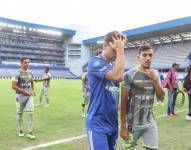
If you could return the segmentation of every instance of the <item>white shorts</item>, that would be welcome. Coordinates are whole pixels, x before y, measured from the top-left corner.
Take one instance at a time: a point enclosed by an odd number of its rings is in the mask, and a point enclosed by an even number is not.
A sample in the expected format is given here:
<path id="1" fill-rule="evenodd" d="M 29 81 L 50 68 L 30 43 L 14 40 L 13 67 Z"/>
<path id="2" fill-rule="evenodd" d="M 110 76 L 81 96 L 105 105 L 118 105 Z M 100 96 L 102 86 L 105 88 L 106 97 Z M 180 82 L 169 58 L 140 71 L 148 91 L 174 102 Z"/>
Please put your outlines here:
<path id="1" fill-rule="evenodd" d="M 49 90 L 49 87 L 42 87 L 41 90 L 41 94 L 43 95 L 47 95 Z"/>
<path id="2" fill-rule="evenodd" d="M 90 92 L 83 92 L 83 102 L 81 103 L 88 105 L 90 97 Z"/>
<path id="3" fill-rule="evenodd" d="M 135 129 L 134 127 L 134 146 L 138 145 L 137 144 L 137 142 L 141 137 L 143 141 L 143 147 L 145 147 L 153 149 L 158 149 L 158 131 L 157 126 L 155 121 L 153 122 L 147 127 L 138 129 L 138 128 Z M 129 143 L 126 141 L 124 141 L 124 144 Z"/>
<path id="4" fill-rule="evenodd" d="M 33 113 L 34 111 L 34 106 L 33 97 L 31 96 L 23 96 L 19 94 L 17 94 L 16 97 L 16 107 L 17 111 L 16 109 L 17 114 L 23 113 L 25 111 L 29 113 Z"/>

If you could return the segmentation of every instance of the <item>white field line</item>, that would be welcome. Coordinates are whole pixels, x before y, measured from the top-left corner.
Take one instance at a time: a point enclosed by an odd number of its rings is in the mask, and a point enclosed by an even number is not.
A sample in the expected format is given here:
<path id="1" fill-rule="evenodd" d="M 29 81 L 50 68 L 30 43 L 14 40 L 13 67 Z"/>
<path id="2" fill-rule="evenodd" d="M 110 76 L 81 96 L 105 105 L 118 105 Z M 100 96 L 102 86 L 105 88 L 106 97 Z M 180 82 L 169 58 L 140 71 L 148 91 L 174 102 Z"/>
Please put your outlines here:
<path id="1" fill-rule="evenodd" d="M 81 139 L 86 137 L 86 134 L 78 136 L 65 139 L 58 140 L 46 143 L 33 146 L 24 148 L 20 150 L 32 150 L 40 148 L 42 148 L 54 145 L 58 144 L 65 143 L 76 140 Z"/>
<path id="2" fill-rule="evenodd" d="M 63 139 L 58 140 L 46 143 L 33 146 L 24 148 L 20 150 L 32 150 L 40 148 L 42 148 L 58 144 L 70 142 L 72 141 L 81 139 L 86 137 L 86 134 L 85 134 L 78 136 L 69 138 Z M 163 114 L 158 116 L 155 118 L 157 119 L 167 116 L 167 114 Z M 179 111 L 176 112 L 178 113 L 186 111 L 188 109 L 183 109 Z"/>

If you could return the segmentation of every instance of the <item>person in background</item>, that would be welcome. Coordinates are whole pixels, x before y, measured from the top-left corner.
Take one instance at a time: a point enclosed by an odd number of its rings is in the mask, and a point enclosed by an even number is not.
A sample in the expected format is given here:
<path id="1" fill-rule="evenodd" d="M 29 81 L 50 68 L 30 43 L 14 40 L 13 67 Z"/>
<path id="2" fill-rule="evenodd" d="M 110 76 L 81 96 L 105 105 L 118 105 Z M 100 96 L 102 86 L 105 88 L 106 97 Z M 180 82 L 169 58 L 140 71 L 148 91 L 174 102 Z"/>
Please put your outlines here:
<path id="1" fill-rule="evenodd" d="M 174 64 L 173 62 L 172 67 L 168 72 L 167 75 L 168 93 L 168 98 L 167 111 L 167 115 L 170 117 L 179 116 L 175 113 L 174 108 L 175 110 L 175 97 L 176 93 L 179 88 L 178 84 L 179 80 L 178 81 L 179 72 L 178 74 L 179 69 L 179 65 L 175 63 Z"/>
<path id="2" fill-rule="evenodd" d="M 188 113 L 185 118 L 186 120 L 191 121 L 191 65 L 189 65 L 186 70 L 186 74 L 183 85 L 184 89 L 184 90 L 188 95 Z"/>

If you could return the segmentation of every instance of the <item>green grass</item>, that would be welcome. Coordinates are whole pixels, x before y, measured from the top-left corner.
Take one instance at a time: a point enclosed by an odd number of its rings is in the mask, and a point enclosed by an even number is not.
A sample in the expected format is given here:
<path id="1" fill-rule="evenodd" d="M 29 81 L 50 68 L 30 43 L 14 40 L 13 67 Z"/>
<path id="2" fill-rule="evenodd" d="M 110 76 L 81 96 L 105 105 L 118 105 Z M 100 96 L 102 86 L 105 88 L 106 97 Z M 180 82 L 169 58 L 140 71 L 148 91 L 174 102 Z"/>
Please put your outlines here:
<path id="1" fill-rule="evenodd" d="M 0 111 L 0 150 L 15 150 L 52 141 L 76 136 L 80 135 L 85 134 L 85 119 L 81 118 L 81 101 L 82 97 L 81 90 L 81 80 L 52 80 L 51 87 L 49 95 L 51 104 L 49 108 L 41 107 L 35 107 L 34 132 L 37 138 L 34 140 L 30 140 L 25 137 L 23 138 L 18 137 L 18 131 L 17 127 L 16 118 L 15 96 L 14 92 L 11 88 L 11 80 L 0 80 L 0 86 L 1 84 L 0 92 L 1 96 L 0 105 L 1 106 Z M 179 113 L 179 117 L 173 118 L 164 117 L 157 119 L 159 134 L 159 142 L 160 150 L 187 150 L 191 149 L 191 141 L 190 143 L 191 135 L 190 133 L 191 129 L 191 122 L 186 121 L 184 118 L 187 111 Z M 88 144 L 85 138 L 78 140 L 74 141 L 63 144 L 56 145 L 45 148 L 41 148 L 40 150 L 88 150 Z M 165 106 L 158 106 L 154 108 L 156 116 L 166 113 L 166 103 Z M 34 99 L 35 104 L 37 104 L 38 100 L 41 83 L 35 84 L 35 88 L 37 95 Z M 27 132 L 27 113 L 24 116 L 24 122 L 25 132 Z M 122 141 L 119 137 L 118 150 L 122 150 Z M 187 98 L 186 102 L 183 108 L 176 109 L 177 111 L 182 109 L 187 108 Z M 139 145 L 136 150 L 143 149 Z M 141 146 L 141 139 L 140 144 Z"/>

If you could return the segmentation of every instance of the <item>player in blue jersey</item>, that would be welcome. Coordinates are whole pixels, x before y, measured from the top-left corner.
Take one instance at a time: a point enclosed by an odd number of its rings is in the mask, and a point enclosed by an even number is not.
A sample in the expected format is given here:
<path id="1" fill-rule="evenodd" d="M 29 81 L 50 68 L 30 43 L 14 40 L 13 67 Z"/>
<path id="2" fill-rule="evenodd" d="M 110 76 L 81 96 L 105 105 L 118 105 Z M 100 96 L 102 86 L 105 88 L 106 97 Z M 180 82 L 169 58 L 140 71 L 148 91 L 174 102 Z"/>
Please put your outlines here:
<path id="1" fill-rule="evenodd" d="M 121 33 L 117 31 L 109 32 L 105 37 L 103 47 L 103 52 L 99 55 L 92 58 L 88 63 L 88 75 L 90 90 L 90 97 L 89 106 L 87 112 L 86 126 L 87 130 L 87 134 L 91 150 L 115 150 L 117 140 L 118 136 L 118 113 L 119 87 L 119 81 L 123 80 L 125 61 L 124 51 L 124 47 L 126 40 L 125 36 Z M 113 63 L 115 60 L 115 64 Z"/>

